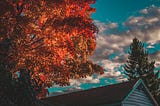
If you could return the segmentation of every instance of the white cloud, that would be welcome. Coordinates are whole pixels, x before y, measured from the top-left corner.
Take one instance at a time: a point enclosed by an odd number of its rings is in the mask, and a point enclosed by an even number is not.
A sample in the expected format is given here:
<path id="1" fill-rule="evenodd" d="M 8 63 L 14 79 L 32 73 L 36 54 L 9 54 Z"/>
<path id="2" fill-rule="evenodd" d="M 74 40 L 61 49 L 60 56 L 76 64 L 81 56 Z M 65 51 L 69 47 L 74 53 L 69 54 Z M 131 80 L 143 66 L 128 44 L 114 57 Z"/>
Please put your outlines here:
<path id="1" fill-rule="evenodd" d="M 113 78 L 121 76 L 121 73 L 118 71 L 107 71 L 109 72 L 104 72 L 104 74 L 98 76 L 98 78 Z"/>
<path id="2" fill-rule="evenodd" d="M 139 12 L 143 14 L 148 14 L 148 10 L 146 9 L 144 9 Z"/>
<path id="3" fill-rule="evenodd" d="M 159 18 L 155 17 L 151 18 L 146 21 L 151 24 L 155 23 L 159 21 Z"/>
<path id="4" fill-rule="evenodd" d="M 160 67 L 160 61 L 159 61 L 155 63 L 155 65 L 156 67 Z"/>
<path id="5" fill-rule="evenodd" d="M 126 24 L 128 25 L 132 25 L 136 24 L 144 19 L 145 18 L 141 16 L 139 17 L 132 17 L 134 16 L 130 17 Z"/>
<path id="6" fill-rule="evenodd" d="M 99 32 L 102 32 L 106 30 L 107 29 L 107 25 L 106 24 L 101 22 L 97 20 L 95 20 L 95 23 L 99 30 Z"/>
<path id="7" fill-rule="evenodd" d="M 110 33 L 107 33 L 110 31 L 109 27 L 105 24 L 97 21 L 95 22 L 98 22 L 98 27 L 106 25 L 105 26 L 106 29 L 100 30 L 100 32 L 97 36 L 97 48 L 94 55 L 93 54 L 92 60 L 96 62 L 104 59 L 108 59 L 111 54 L 117 52 L 124 54 L 124 57 L 126 57 L 125 54 L 122 52 L 126 49 L 125 48 L 129 46 L 132 41 L 133 38 L 136 37 L 140 40 L 149 43 L 156 43 L 160 41 L 160 8 L 153 6 L 149 7 L 151 8 L 147 8 L 140 11 L 142 13 L 141 16 L 132 16 L 127 19 L 125 23 L 124 21 L 124 27 L 128 29 L 123 32 L 114 34 Z M 112 25 L 110 26 L 114 25 L 114 23 L 110 23 L 109 26 Z M 116 57 L 114 60 L 116 61 L 116 58 L 119 59 L 117 56 Z M 118 30 L 118 25 L 116 27 Z M 144 14 L 145 12 L 145 16 Z M 151 45 L 150 47 L 152 47 Z"/>
<path id="8" fill-rule="evenodd" d="M 75 79 L 70 79 L 70 84 L 76 89 L 81 89 L 80 86 L 81 84 L 88 83 L 97 84 L 101 84 L 101 80 L 99 79 L 107 78 L 111 79 L 115 77 L 118 82 L 126 81 L 128 79 L 124 77 L 124 73 L 119 71 L 119 67 L 121 67 L 121 65 L 125 63 L 128 55 L 126 51 L 127 47 L 129 46 L 132 41 L 133 38 L 136 37 L 140 40 L 148 43 L 150 45 L 146 48 L 149 49 L 156 49 L 154 46 L 160 42 L 160 8 L 155 6 L 152 6 L 139 11 L 141 15 L 137 16 L 132 16 L 127 19 L 123 24 L 123 26 L 119 26 L 116 22 L 110 23 L 103 23 L 99 21 L 95 21 L 96 26 L 99 28 L 99 32 L 97 36 L 97 45 L 96 50 L 94 54 L 90 59 L 94 62 L 96 63 L 100 63 L 106 70 L 103 75 L 100 75 L 96 77 L 90 76 L 85 77 L 87 78 Z M 156 53 L 151 54 L 151 58 L 156 61 L 155 67 L 160 67 L 160 52 L 156 52 Z M 124 27 L 125 30 L 122 32 L 118 32 L 120 29 L 120 27 Z M 116 53 L 116 57 L 115 55 L 111 61 L 110 56 L 115 53 Z M 107 82 L 105 83 L 110 83 L 106 80 Z"/>
<path id="9" fill-rule="evenodd" d="M 127 46 L 128 48 L 131 43 L 133 38 L 136 37 L 143 42 L 145 42 L 149 44 L 150 45 L 146 48 L 149 49 L 156 49 L 154 45 L 160 42 L 160 8 L 158 7 L 152 6 L 149 8 L 147 8 L 140 11 L 141 15 L 137 16 L 132 16 L 127 19 L 123 24 L 124 25 L 123 27 L 127 29 L 122 32 L 112 33 L 111 34 L 112 30 L 111 28 L 116 28 L 114 29 L 120 30 L 118 24 L 113 23 L 107 24 L 96 21 L 99 24 L 95 24 L 102 29 L 101 25 L 103 26 L 103 30 L 100 30 L 99 34 L 97 36 L 97 46 L 96 50 L 94 54 L 90 59 L 96 63 L 101 63 L 103 67 L 108 71 L 104 73 L 105 74 L 100 76 L 97 78 L 107 77 L 105 78 L 115 77 L 113 78 L 117 77 L 117 81 L 121 81 L 126 80 L 121 73 L 117 71 L 118 66 L 119 67 L 126 62 L 126 59 L 128 55 L 126 51 Z M 160 64 L 160 53 L 153 53 L 155 54 L 151 54 L 151 58 L 155 60 L 156 62 L 156 67 L 160 67 L 159 62 Z M 110 56 L 115 53 L 117 53 L 116 56 L 114 56 L 112 60 L 110 60 Z M 115 27 L 108 27 L 110 26 L 114 26 L 115 24 Z"/>
<path id="10" fill-rule="evenodd" d="M 103 60 L 101 61 L 102 65 L 104 68 L 105 69 L 109 71 L 115 71 L 115 68 L 119 67 L 121 64 L 120 63 L 116 63 L 111 61 L 107 59 L 105 60 Z"/>
<path id="11" fill-rule="evenodd" d="M 99 79 L 95 78 L 92 77 L 94 76 L 87 76 L 86 78 L 74 79 L 70 79 L 70 85 L 76 87 L 77 87 L 84 83 L 99 83 Z"/>
<path id="12" fill-rule="evenodd" d="M 116 23 L 110 23 L 108 27 L 111 29 L 119 27 L 118 26 L 118 24 Z"/>
<path id="13" fill-rule="evenodd" d="M 123 77 L 119 77 L 118 76 L 117 81 L 120 82 L 128 81 L 128 79 Z"/>
<path id="14" fill-rule="evenodd" d="M 59 87 L 59 91 L 58 89 L 54 91 L 50 91 L 49 95 L 47 95 L 49 96 L 47 97 L 60 95 L 72 92 L 81 91 L 82 90 L 81 87 L 77 86 L 72 86 L 74 87 Z"/>
<path id="15" fill-rule="evenodd" d="M 150 45 L 146 47 L 148 48 L 146 49 L 152 49 L 156 48 L 152 45 Z"/>
<path id="16" fill-rule="evenodd" d="M 104 31 L 114 29 L 118 27 L 118 24 L 113 22 L 112 24 L 112 22 L 104 23 L 101 22 L 97 20 L 93 21 L 95 22 L 95 24 L 98 28 L 100 33 Z"/>

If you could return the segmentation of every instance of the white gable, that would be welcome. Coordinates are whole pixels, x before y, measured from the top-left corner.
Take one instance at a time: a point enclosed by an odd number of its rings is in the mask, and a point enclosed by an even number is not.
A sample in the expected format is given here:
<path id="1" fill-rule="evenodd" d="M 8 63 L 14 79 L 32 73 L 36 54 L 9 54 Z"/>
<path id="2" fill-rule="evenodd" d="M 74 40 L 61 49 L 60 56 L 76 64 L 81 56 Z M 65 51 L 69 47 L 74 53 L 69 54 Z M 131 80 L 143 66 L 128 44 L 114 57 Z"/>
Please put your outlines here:
<path id="1" fill-rule="evenodd" d="M 128 96 L 129 97 L 126 97 L 122 103 L 122 106 L 155 106 L 154 101 L 153 103 L 153 99 L 146 88 L 142 82 L 138 83 L 140 84 L 135 85 L 133 89 Z"/>

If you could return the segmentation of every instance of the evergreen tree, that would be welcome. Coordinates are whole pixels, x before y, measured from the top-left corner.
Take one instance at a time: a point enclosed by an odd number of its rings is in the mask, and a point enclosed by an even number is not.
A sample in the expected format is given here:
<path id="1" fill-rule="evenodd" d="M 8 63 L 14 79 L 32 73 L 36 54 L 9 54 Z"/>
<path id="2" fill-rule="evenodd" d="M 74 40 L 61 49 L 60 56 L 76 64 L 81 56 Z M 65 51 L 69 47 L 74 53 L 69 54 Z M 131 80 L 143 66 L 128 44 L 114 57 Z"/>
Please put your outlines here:
<path id="1" fill-rule="evenodd" d="M 148 54 L 146 50 L 144 48 L 144 44 L 136 38 L 134 38 L 132 44 L 131 42 L 130 49 L 128 59 L 126 64 L 124 65 L 125 73 L 128 77 L 129 80 L 142 79 L 153 95 L 156 96 L 159 92 L 159 84 L 158 79 L 159 81 L 158 74 L 159 76 L 159 71 L 157 72 L 155 72 L 155 65 L 154 67 L 155 61 L 151 61 L 151 63 L 148 58 Z"/>

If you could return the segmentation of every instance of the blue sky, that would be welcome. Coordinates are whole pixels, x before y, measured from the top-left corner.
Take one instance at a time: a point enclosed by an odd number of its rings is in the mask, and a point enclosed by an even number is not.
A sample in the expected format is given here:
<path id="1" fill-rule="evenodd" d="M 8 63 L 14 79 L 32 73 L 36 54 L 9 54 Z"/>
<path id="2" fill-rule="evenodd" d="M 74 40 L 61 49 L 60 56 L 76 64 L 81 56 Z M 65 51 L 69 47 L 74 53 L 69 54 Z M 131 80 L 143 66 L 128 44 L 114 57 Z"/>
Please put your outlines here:
<path id="1" fill-rule="evenodd" d="M 152 5 L 159 6 L 160 4 L 158 0 L 97 0 L 97 2 L 92 6 L 95 7 L 96 7 L 97 11 L 96 13 L 92 15 L 93 19 L 98 20 L 100 20 L 102 22 L 108 22 L 106 21 L 116 22 L 120 23 L 125 21 L 128 17 L 132 15 L 136 15 L 137 14 L 139 10 L 149 7 Z"/>
<path id="2" fill-rule="evenodd" d="M 160 1 L 158 0 L 97 0 L 96 4 L 95 4 L 91 6 L 97 9 L 96 13 L 92 14 L 92 18 L 94 19 L 95 25 L 99 28 L 99 32 L 97 35 L 97 39 L 96 37 L 97 43 L 96 50 L 93 56 L 89 58 L 95 63 L 100 64 L 101 64 L 106 71 L 103 75 L 97 75 L 89 76 L 86 78 L 84 78 L 76 80 L 72 79 L 70 80 L 71 86 L 63 87 L 61 87 L 57 85 L 52 85 L 54 86 L 48 90 L 51 92 L 51 95 L 55 95 L 63 93 L 92 88 L 121 82 L 127 80 L 126 76 L 124 74 L 123 66 L 126 61 L 127 57 L 127 53 L 129 48 L 130 43 L 131 43 L 133 38 L 136 37 L 140 40 L 145 43 L 145 47 L 149 52 L 151 60 L 155 60 L 156 62 L 156 69 L 160 69 Z"/>

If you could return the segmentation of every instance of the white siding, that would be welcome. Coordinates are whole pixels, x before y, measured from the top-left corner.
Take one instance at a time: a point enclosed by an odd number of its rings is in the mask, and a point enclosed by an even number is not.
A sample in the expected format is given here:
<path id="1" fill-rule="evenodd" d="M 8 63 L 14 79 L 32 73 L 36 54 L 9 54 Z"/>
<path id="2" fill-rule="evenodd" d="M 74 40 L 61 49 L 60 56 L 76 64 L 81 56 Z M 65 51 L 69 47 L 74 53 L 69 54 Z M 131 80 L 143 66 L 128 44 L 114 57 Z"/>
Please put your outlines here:
<path id="1" fill-rule="evenodd" d="M 131 95 L 123 102 L 122 101 L 122 106 L 154 106 L 153 101 L 152 103 L 151 99 L 147 93 L 142 86 L 141 84 L 141 87 L 135 89 Z"/>

